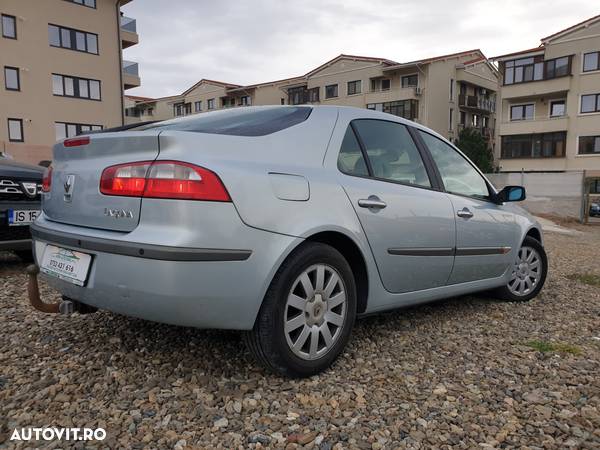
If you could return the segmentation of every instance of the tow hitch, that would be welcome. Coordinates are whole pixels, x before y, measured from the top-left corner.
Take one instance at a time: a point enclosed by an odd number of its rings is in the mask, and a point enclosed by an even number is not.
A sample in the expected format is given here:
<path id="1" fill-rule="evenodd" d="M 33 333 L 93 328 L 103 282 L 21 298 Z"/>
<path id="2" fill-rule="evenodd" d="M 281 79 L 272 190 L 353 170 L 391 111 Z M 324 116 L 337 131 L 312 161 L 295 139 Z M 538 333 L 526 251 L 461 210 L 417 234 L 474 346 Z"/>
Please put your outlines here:
<path id="1" fill-rule="evenodd" d="M 61 301 L 56 303 L 45 303 L 41 301 L 39 293 L 38 278 L 37 278 L 40 271 L 39 267 L 34 264 L 27 266 L 26 272 L 28 275 L 28 294 L 31 305 L 36 309 L 42 312 L 49 313 L 54 313 L 69 314 L 76 312 L 83 314 L 96 312 L 97 308 L 92 307 L 63 296 Z"/>

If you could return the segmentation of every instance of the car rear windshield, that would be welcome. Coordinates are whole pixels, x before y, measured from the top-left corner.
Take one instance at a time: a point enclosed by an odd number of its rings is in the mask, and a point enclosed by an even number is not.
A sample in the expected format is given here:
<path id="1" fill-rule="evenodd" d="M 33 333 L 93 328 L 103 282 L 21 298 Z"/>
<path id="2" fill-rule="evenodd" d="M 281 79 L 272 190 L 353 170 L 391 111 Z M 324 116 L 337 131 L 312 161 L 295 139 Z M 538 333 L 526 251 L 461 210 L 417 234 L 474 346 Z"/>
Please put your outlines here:
<path id="1" fill-rule="evenodd" d="M 233 110 L 219 111 L 208 113 L 203 113 L 180 119 L 174 119 L 150 124 L 131 129 L 136 131 L 151 130 L 170 130 L 238 136 L 264 136 L 296 125 L 306 120 L 313 109 L 309 107 L 268 107 L 259 109 L 251 108 L 241 108 Z"/>

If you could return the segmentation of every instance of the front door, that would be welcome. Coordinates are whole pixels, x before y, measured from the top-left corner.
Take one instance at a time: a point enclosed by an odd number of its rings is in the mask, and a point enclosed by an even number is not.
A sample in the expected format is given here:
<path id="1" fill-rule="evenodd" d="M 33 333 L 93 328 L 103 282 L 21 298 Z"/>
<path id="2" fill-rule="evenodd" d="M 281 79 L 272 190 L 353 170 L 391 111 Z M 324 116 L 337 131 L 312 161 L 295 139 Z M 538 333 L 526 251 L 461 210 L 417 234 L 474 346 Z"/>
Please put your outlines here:
<path id="1" fill-rule="evenodd" d="M 375 258 L 383 284 L 388 291 L 395 293 L 407 292 L 442 286 L 446 284 L 452 270 L 455 241 L 455 224 L 453 207 L 447 195 L 435 189 L 421 156 L 405 125 L 390 121 L 360 119 L 353 121 L 346 133 L 338 160 L 341 182 L 357 214 Z"/>
<path id="2" fill-rule="evenodd" d="M 454 268 L 447 284 L 452 284 L 499 277 L 511 266 L 518 245 L 519 229 L 513 213 L 504 209 L 502 205 L 491 202 L 488 184 L 480 173 L 473 167 L 471 163 L 452 147 L 440 139 L 426 132 L 418 131 L 427 146 L 435 163 L 453 208 L 456 224 L 456 248 Z"/>

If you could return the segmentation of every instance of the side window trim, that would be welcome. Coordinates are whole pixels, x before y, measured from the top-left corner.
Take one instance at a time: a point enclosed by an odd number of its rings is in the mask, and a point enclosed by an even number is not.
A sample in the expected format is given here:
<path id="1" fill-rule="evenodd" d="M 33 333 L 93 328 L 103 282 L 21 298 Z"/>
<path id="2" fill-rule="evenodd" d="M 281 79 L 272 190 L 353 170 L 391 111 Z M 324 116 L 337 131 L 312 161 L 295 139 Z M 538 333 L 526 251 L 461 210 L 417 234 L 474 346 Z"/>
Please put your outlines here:
<path id="1" fill-rule="evenodd" d="M 349 124 L 358 143 L 364 160 L 367 167 L 368 177 L 348 173 L 340 171 L 348 176 L 352 176 L 362 178 L 368 178 L 379 181 L 411 187 L 444 192 L 444 187 L 439 174 L 431 156 L 425 145 L 421 147 L 418 140 L 420 137 L 413 127 L 403 123 L 390 120 L 366 118 L 360 119 L 352 119 Z M 360 135 L 354 126 L 354 122 L 362 120 L 376 120 L 382 122 L 387 122 L 406 127 L 406 128 L 418 151 L 430 181 L 431 187 L 397 181 L 390 179 L 375 177 L 366 149 L 366 147 Z"/>
<path id="2" fill-rule="evenodd" d="M 408 130 L 420 153 L 428 173 L 432 182 L 433 189 L 443 192 L 446 192 L 441 175 L 435 162 L 427 146 L 415 127 L 411 126 L 408 126 Z"/>
<path id="3" fill-rule="evenodd" d="M 483 179 L 488 191 L 488 197 L 484 198 L 476 196 L 471 196 L 463 194 L 447 191 L 438 168 L 426 144 L 418 132 L 419 131 L 427 134 L 434 138 L 439 139 L 439 138 L 425 130 L 419 129 L 414 132 L 418 135 L 418 139 L 422 141 L 425 148 L 434 165 L 436 173 L 440 176 L 441 186 L 441 190 L 446 193 L 459 196 L 488 202 L 496 204 L 496 203 L 493 199 L 493 194 L 497 192 L 495 189 L 479 169 L 464 155 L 462 151 L 452 144 L 443 140 L 441 141 L 448 145 L 464 159 L 479 175 Z"/>
<path id="4" fill-rule="evenodd" d="M 361 150 L 362 155 L 366 165 L 369 178 L 375 178 L 373 174 L 374 174 L 371 163 L 366 150 L 366 147 L 363 141 L 354 124 L 354 119 L 349 125 L 358 143 Z"/>

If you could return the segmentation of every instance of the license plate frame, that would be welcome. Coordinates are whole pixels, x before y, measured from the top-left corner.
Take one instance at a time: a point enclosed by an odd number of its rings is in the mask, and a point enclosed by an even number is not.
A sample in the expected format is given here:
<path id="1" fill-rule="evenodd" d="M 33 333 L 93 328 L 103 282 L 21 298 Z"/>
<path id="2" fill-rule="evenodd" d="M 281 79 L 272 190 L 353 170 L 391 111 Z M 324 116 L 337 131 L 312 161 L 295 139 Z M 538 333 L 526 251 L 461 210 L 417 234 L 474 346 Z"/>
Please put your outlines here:
<path id="1" fill-rule="evenodd" d="M 40 261 L 40 271 L 46 274 L 60 279 L 79 286 L 85 286 L 90 270 L 92 259 L 92 255 L 73 250 L 68 249 L 47 243 Z"/>
<path id="2" fill-rule="evenodd" d="M 7 209 L 8 217 L 8 226 L 28 226 L 32 224 L 37 218 L 40 215 L 41 211 L 36 209 L 24 209 L 20 210 L 14 209 Z"/>

